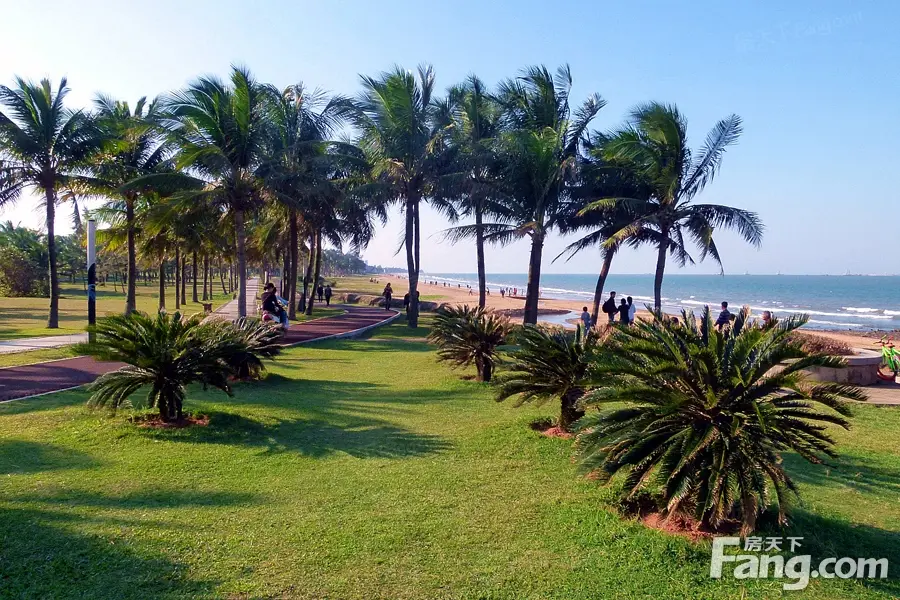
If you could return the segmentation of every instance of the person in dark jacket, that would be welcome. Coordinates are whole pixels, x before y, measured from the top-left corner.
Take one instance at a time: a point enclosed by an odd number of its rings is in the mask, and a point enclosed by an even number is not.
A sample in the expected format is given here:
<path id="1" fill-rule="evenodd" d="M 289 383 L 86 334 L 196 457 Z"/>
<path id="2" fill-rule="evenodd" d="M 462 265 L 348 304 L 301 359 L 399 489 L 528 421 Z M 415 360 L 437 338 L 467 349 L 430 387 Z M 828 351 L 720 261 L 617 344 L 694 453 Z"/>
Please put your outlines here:
<path id="1" fill-rule="evenodd" d="M 620 304 L 618 308 L 619 320 L 621 324 L 626 325 L 629 323 L 629 319 L 628 315 L 630 308 L 625 298 L 622 298 Z"/>
<path id="2" fill-rule="evenodd" d="M 324 296 L 325 298 L 326 306 L 330 306 L 330 301 L 333 294 L 333 291 L 330 285 L 326 285 L 324 289 Z"/>
<path id="3" fill-rule="evenodd" d="M 320 284 L 317 289 L 318 300 L 322 303 L 324 296 L 324 287 Z"/>
<path id="4" fill-rule="evenodd" d="M 610 323 L 614 322 L 618 309 L 615 301 L 616 293 L 615 291 L 611 291 L 608 298 L 602 306 L 602 311 L 608 315 L 608 319 Z"/>

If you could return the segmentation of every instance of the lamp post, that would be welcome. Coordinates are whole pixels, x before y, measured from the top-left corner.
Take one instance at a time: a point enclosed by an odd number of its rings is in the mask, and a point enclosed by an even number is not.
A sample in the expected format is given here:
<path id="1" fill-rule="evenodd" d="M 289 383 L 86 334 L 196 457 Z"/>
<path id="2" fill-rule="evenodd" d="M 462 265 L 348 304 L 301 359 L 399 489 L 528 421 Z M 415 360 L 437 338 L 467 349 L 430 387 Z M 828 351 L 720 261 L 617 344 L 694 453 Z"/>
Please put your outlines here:
<path id="1" fill-rule="evenodd" d="M 87 224 L 87 261 L 88 283 L 88 325 L 93 326 L 96 322 L 96 255 L 95 240 L 96 224 L 95 220 L 90 219 Z M 95 342 L 95 334 L 91 331 L 89 334 L 89 342 Z"/>

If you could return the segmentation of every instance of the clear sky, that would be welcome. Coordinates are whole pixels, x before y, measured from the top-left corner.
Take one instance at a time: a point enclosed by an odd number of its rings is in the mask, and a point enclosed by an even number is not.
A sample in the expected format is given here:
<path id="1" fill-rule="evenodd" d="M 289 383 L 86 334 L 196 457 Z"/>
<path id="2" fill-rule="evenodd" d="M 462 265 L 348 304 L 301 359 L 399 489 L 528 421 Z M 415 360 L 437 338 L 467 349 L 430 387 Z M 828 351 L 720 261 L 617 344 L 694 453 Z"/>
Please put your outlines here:
<path id="1" fill-rule="evenodd" d="M 391 1 L 158 1 L 150 3 L 45 0 L 39 4 L 12 1 L 4 6 L 0 46 L 0 81 L 9 85 L 14 74 L 30 78 L 69 76 L 71 106 L 87 106 L 97 91 L 131 101 L 178 88 L 200 73 L 226 74 L 231 63 L 244 63 L 262 80 L 282 87 L 297 81 L 343 94 L 358 93 L 358 74 L 375 74 L 396 64 L 411 68 L 424 61 L 434 65 L 441 91 L 473 72 L 492 84 L 529 64 L 572 65 L 575 100 L 597 91 L 608 101 L 594 125 L 603 131 L 618 125 L 632 105 L 649 100 L 674 102 L 689 119 L 689 139 L 696 147 L 717 120 L 733 112 L 743 116 L 745 133 L 726 157 L 719 177 L 698 200 L 728 204 L 759 212 L 767 228 L 762 250 L 751 249 L 731 234 L 720 234 L 718 242 L 727 273 L 897 273 L 897 141 L 900 137 L 900 50 L 895 29 L 900 21 L 900 4 L 892 0 L 859 1 L 813 0 L 734 2 L 695 0 L 689 3 L 568 1 Z M 473 245 L 448 246 L 433 239 L 422 248 L 422 267 L 429 272 L 474 272 Z M 403 222 L 395 216 L 363 254 L 371 264 L 404 266 L 404 255 L 394 255 Z M 596 272 L 600 253 L 587 252 L 566 263 L 550 263 L 567 241 L 555 235 L 545 249 L 545 272 Z M 527 242 L 488 253 L 488 272 L 524 272 L 527 268 Z M 649 250 L 623 252 L 613 265 L 613 273 L 652 272 L 654 255 Z M 29 197 L 0 217 L 36 227 L 44 225 Z M 423 236 L 431 235 L 446 226 L 436 214 L 423 211 Z M 717 272 L 709 262 L 684 272 Z M 58 214 L 58 231 L 69 227 L 65 214 Z"/>

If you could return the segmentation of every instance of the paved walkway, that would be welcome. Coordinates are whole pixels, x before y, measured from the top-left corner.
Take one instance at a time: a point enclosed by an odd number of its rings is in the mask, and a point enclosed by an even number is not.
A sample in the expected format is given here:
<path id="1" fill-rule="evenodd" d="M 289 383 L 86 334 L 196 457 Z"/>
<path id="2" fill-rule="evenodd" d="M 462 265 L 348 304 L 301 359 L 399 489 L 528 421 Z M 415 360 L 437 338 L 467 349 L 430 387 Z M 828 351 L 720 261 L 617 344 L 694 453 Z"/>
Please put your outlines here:
<path id="1" fill-rule="evenodd" d="M 259 290 L 260 279 L 247 280 L 246 289 L 246 316 L 257 316 L 257 297 Z M 234 320 L 238 318 L 238 299 L 236 298 L 215 310 L 214 314 L 220 315 L 230 320 Z"/>
<path id="2" fill-rule="evenodd" d="M 100 375 L 119 368 L 122 364 L 99 362 L 90 357 L 74 358 L 23 366 L 0 369 L 0 402 L 69 389 L 90 383 Z M 306 342 L 337 337 L 348 337 L 359 333 L 361 329 L 376 327 L 398 316 L 398 312 L 369 307 L 347 305 L 341 306 L 346 312 L 340 315 L 292 325 L 285 339 L 285 345 L 289 346 Z"/>
<path id="3" fill-rule="evenodd" d="M 77 334 L 16 339 L 0 341 L 0 354 L 5 354 L 61 347 L 88 341 L 87 333 L 77 333 Z"/>

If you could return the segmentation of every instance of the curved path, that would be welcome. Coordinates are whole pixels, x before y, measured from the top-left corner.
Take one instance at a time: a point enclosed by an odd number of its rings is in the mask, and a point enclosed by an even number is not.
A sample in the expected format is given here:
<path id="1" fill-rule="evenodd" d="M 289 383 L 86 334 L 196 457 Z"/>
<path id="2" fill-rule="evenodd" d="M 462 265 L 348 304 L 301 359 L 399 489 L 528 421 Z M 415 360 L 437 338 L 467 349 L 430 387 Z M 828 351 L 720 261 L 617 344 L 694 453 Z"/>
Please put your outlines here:
<path id="1" fill-rule="evenodd" d="M 83 356 L 67 359 L 0 369 L 0 402 L 18 399 L 70 389 L 90 383 L 99 376 L 120 367 L 120 363 L 99 362 L 90 357 Z M 387 323 L 399 317 L 399 313 L 378 308 L 347 305 L 341 306 L 346 312 L 342 314 L 292 325 L 285 338 L 285 346 L 289 346 L 327 339 L 358 336 L 373 328 Z"/>

